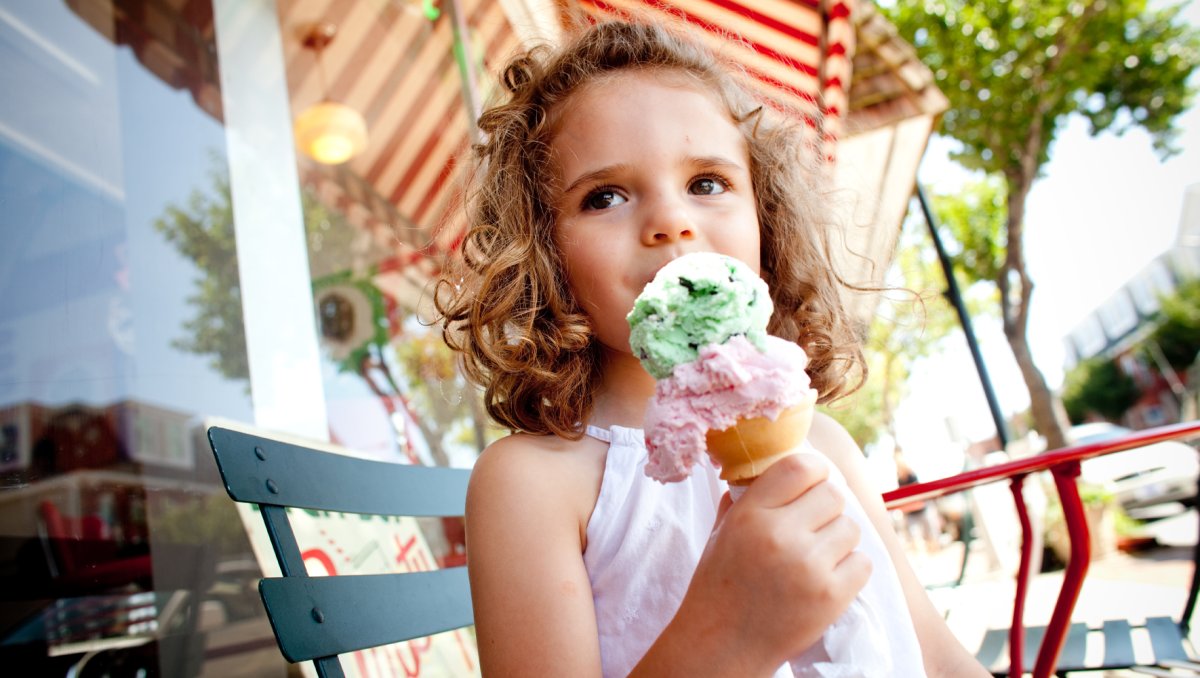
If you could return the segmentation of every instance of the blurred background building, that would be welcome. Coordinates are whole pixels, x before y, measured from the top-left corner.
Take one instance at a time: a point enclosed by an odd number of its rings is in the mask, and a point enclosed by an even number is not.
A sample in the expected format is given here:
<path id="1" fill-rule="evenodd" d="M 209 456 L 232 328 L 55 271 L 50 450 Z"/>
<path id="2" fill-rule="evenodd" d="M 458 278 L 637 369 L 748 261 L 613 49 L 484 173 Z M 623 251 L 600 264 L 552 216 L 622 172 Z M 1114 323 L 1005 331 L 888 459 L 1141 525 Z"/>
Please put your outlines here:
<path id="1" fill-rule="evenodd" d="M 1114 361 L 1132 378 L 1140 393 L 1136 403 L 1122 417 L 1132 428 L 1142 428 L 1180 421 L 1182 406 L 1187 397 L 1188 371 L 1171 368 L 1159 347 L 1151 344 L 1150 335 L 1158 325 L 1162 299 L 1176 292 L 1183 285 L 1200 277 L 1200 184 L 1192 184 L 1184 195 L 1176 242 L 1172 248 L 1154 259 L 1092 312 L 1064 339 L 1068 368 L 1091 358 L 1103 357 Z"/>

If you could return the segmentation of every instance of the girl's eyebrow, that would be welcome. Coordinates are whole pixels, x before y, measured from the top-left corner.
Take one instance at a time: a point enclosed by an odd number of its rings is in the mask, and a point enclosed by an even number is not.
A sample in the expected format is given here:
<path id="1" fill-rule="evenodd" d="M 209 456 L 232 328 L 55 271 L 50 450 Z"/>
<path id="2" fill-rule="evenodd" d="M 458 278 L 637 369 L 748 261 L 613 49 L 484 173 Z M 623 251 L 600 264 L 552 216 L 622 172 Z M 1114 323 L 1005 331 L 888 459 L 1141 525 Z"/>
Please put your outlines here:
<path id="1" fill-rule="evenodd" d="M 703 168 L 725 168 L 743 170 L 745 169 L 745 164 L 722 156 L 705 156 L 701 157 L 693 157 L 688 159 L 689 162 Z"/>
<path id="2" fill-rule="evenodd" d="M 568 195 L 575 191 L 581 186 L 585 184 L 604 181 L 610 177 L 623 171 L 629 168 L 629 165 L 622 163 L 618 163 L 587 172 L 581 175 L 569 184 L 563 192 L 563 195 Z"/>
<path id="3" fill-rule="evenodd" d="M 563 195 L 569 195 L 583 185 L 596 182 L 603 182 L 612 176 L 620 173 L 628 169 L 629 165 L 625 163 L 619 163 L 587 172 L 581 175 L 569 184 L 563 192 Z M 745 170 L 745 164 L 722 156 L 696 156 L 684 158 L 686 164 L 705 169 L 716 169 L 720 168 L 741 170 Z"/>

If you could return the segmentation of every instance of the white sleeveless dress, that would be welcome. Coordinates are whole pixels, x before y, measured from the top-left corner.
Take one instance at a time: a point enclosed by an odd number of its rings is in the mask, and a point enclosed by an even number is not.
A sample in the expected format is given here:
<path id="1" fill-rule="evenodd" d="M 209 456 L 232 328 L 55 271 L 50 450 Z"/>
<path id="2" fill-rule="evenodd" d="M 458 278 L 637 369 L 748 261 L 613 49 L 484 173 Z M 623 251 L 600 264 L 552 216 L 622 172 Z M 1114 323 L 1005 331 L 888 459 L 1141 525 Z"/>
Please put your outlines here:
<path id="1" fill-rule="evenodd" d="M 634 667 L 675 614 L 711 532 L 720 498 L 727 488 L 709 462 L 699 463 L 685 481 L 663 485 L 644 476 L 647 454 L 642 430 L 615 426 L 608 430 L 587 426 L 586 434 L 609 443 L 600 493 L 587 527 L 587 548 L 583 556 L 591 584 L 598 627 L 603 676 L 625 676 Z M 884 545 L 836 466 L 830 463 L 830 479 L 846 494 L 846 513 L 859 523 L 863 534 L 859 549 L 871 558 L 874 568 L 870 581 L 845 613 L 827 630 L 821 641 L 776 671 L 775 678 L 801 677 L 842 678 L 918 678 L 925 676 L 920 649 L 900 584 Z M 808 451 L 818 454 L 806 441 Z"/>

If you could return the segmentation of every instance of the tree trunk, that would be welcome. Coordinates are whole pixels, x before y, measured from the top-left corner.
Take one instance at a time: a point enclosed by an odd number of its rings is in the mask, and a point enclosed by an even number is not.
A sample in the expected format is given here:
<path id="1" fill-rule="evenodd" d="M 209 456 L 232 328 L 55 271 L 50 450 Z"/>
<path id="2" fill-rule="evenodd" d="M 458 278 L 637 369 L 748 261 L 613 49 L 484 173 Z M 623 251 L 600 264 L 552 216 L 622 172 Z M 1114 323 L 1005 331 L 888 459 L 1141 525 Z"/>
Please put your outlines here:
<path id="1" fill-rule="evenodd" d="M 1063 431 L 1063 423 L 1065 416 L 1058 398 L 1048 387 L 1042 374 L 1035 364 L 1024 333 L 1019 336 L 1006 335 L 1029 392 L 1031 412 L 1036 429 L 1047 439 L 1047 449 L 1057 449 L 1067 444 Z"/>
<path id="2" fill-rule="evenodd" d="M 1035 427 L 1046 439 L 1047 449 L 1056 449 L 1066 445 L 1064 430 L 1065 417 L 1063 408 L 1056 395 L 1051 392 L 1035 363 L 1027 341 L 1028 312 L 1034 283 L 1027 273 L 1023 253 L 1023 219 L 1026 199 L 1036 172 L 1036 163 L 1026 162 L 1024 171 L 1014 172 L 1008 176 L 1007 257 L 997 282 L 1001 293 L 1003 326 L 1005 334 L 1030 396 L 1031 412 Z M 1037 153 L 1038 141 L 1032 138 L 1025 152 Z"/>

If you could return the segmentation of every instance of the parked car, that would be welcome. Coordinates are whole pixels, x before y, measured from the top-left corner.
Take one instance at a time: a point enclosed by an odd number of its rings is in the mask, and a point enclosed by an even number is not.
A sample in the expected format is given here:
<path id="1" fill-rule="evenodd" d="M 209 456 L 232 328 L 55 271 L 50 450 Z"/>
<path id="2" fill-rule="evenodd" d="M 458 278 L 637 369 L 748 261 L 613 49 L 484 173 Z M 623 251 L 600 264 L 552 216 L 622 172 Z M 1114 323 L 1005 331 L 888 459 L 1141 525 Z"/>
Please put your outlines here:
<path id="1" fill-rule="evenodd" d="M 1139 448 L 1092 458 L 1081 463 L 1081 477 L 1083 481 L 1104 485 L 1112 489 L 1120 506 L 1127 512 L 1134 515 L 1175 502 L 1187 505 L 1196 505 L 1200 475 L 1200 451 L 1190 445 L 1176 441 L 1164 441 Z M 1066 434 L 1071 444 L 1089 444 L 1118 438 L 1134 433 L 1129 429 L 1105 421 L 1073 426 Z"/>

